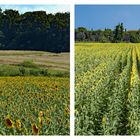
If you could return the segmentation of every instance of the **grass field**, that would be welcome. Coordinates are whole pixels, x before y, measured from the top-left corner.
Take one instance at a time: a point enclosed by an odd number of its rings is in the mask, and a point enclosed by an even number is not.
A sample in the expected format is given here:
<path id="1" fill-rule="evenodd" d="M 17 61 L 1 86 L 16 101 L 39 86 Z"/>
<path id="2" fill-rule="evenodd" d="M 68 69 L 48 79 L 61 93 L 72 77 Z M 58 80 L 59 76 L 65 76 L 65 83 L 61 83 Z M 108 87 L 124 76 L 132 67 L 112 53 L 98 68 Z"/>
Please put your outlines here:
<path id="1" fill-rule="evenodd" d="M 69 60 L 70 58 L 69 53 L 58 53 L 60 54 L 46 52 L 36 51 L 0 51 L 0 70 L 1 76 L 5 76 L 26 75 L 45 75 L 42 73 L 46 70 L 48 70 L 48 73 L 51 75 L 58 73 L 69 73 L 69 67 L 70 63 Z M 19 68 L 23 69 L 24 68 L 25 73 L 23 74 Z"/>
<path id="2" fill-rule="evenodd" d="M 75 134 L 78 135 L 140 135 L 140 44 L 122 43 L 113 44 L 109 43 L 77 43 L 75 53 L 75 70 L 76 74 L 75 79 L 75 125 Z"/>
<path id="3" fill-rule="evenodd" d="M 65 53 L 57 54 L 45 52 L 27 51 L 0 51 L 0 117 L 0 135 L 70 135 L 70 107 L 69 109 L 70 101 L 70 96 L 69 65 L 69 53 Z"/>

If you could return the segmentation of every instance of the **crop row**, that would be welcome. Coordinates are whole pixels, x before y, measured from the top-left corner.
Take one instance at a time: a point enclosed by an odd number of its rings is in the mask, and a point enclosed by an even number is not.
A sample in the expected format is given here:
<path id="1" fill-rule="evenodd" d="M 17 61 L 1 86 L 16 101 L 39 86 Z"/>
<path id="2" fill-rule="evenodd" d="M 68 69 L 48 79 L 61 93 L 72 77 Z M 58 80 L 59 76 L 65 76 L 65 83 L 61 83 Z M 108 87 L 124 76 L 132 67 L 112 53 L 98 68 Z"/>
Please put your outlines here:
<path id="1" fill-rule="evenodd" d="M 135 44 L 89 44 L 83 43 L 83 45 L 76 44 L 76 66 L 75 96 L 75 126 L 75 133 L 78 135 L 135 135 L 140 134 L 140 119 L 139 121 L 140 115 L 139 107 L 140 105 L 140 91 L 139 70 L 140 54 L 139 52 L 140 46 Z"/>

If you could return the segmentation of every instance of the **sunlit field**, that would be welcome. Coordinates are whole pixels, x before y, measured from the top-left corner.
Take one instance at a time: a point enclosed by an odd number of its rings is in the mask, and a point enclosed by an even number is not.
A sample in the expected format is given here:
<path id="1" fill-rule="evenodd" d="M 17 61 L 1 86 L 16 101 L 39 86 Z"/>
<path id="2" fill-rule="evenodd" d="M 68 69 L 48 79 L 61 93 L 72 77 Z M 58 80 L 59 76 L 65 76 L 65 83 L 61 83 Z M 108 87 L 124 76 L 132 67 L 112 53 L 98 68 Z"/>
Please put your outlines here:
<path id="1" fill-rule="evenodd" d="M 70 96 L 69 69 L 69 53 L 52 53 L 40 51 L 0 51 L 0 117 L 0 134 L 3 135 L 69 135 L 70 127 L 70 120 L 69 116 L 70 112 L 69 105 L 70 100 Z"/>
<path id="2" fill-rule="evenodd" d="M 49 77 L 30 77 L 22 77 L 16 76 L 18 77 L 0 77 L 0 130 L 0 134 L 3 135 L 69 135 L 70 124 L 70 120 L 69 116 L 70 112 L 69 105 L 70 98 L 69 85 L 69 78 Z"/>
<path id="3" fill-rule="evenodd" d="M 139 110 L 140 102 L 140 44 L 126 43 L 90 43 L 76 43 L 75 54 L 75 88 L 75 134 L 78 135 L 140 135 L 140 108 Z"/>

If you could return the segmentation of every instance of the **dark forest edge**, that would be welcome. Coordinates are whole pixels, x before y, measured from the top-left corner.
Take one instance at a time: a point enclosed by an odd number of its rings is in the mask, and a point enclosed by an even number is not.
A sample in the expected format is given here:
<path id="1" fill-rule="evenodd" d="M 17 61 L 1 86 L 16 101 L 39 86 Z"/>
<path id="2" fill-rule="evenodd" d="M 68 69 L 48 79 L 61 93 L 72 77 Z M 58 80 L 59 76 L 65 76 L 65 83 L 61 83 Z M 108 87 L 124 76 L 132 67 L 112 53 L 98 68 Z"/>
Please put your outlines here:
<path id="1" fill-rule="evenodd" d="M 58 53 L 63 52 L 69 52 L 70 50 L 70 13 L 65 13 L 47 14 L 46 11 L 41 11 L 27 12 L 21 15 L 18 11 L 10 9 L 3 11 L 0 7 L 0 50 L 28 50 L 45 51 Z"/>
<path id="2" fill-rule="evenodd" d="M 109 43 L 119 43 L 123 42 L 130 43 L 140 43 L 140 29 L 138 30 L 128 30 L 124 27 L 123 23 L 119 23 L 115 28 L 114 30 L 105 28 L 104 30 L 96 30 L 90 29 L 92 30 L 87 30 L 87 29 L 83 27 L 78 27 L 80 28 L 75 29 L 75 41 L 78 42 L 92 42 Z"/>

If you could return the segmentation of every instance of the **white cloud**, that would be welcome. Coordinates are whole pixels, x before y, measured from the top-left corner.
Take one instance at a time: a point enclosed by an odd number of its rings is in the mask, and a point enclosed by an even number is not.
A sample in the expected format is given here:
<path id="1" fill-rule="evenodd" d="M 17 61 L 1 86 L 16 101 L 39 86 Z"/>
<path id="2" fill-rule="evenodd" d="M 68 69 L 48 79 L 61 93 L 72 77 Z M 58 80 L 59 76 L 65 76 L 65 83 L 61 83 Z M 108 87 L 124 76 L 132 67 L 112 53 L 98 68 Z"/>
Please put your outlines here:
<path id="1" fill-rule="evenodd" d="M 21 13 L 24 13 L 28 11 L 37 11 L 42 10 L 47 12 L 48 13 L 54 13 L 52 14 L 59 12 L 69 12 L 70 10 L 70 6 L 68 5 L 0 5 L 0 8 L 2 8 L 2 10 L 8 9 L 12 9 L 17 10 Z"/>

